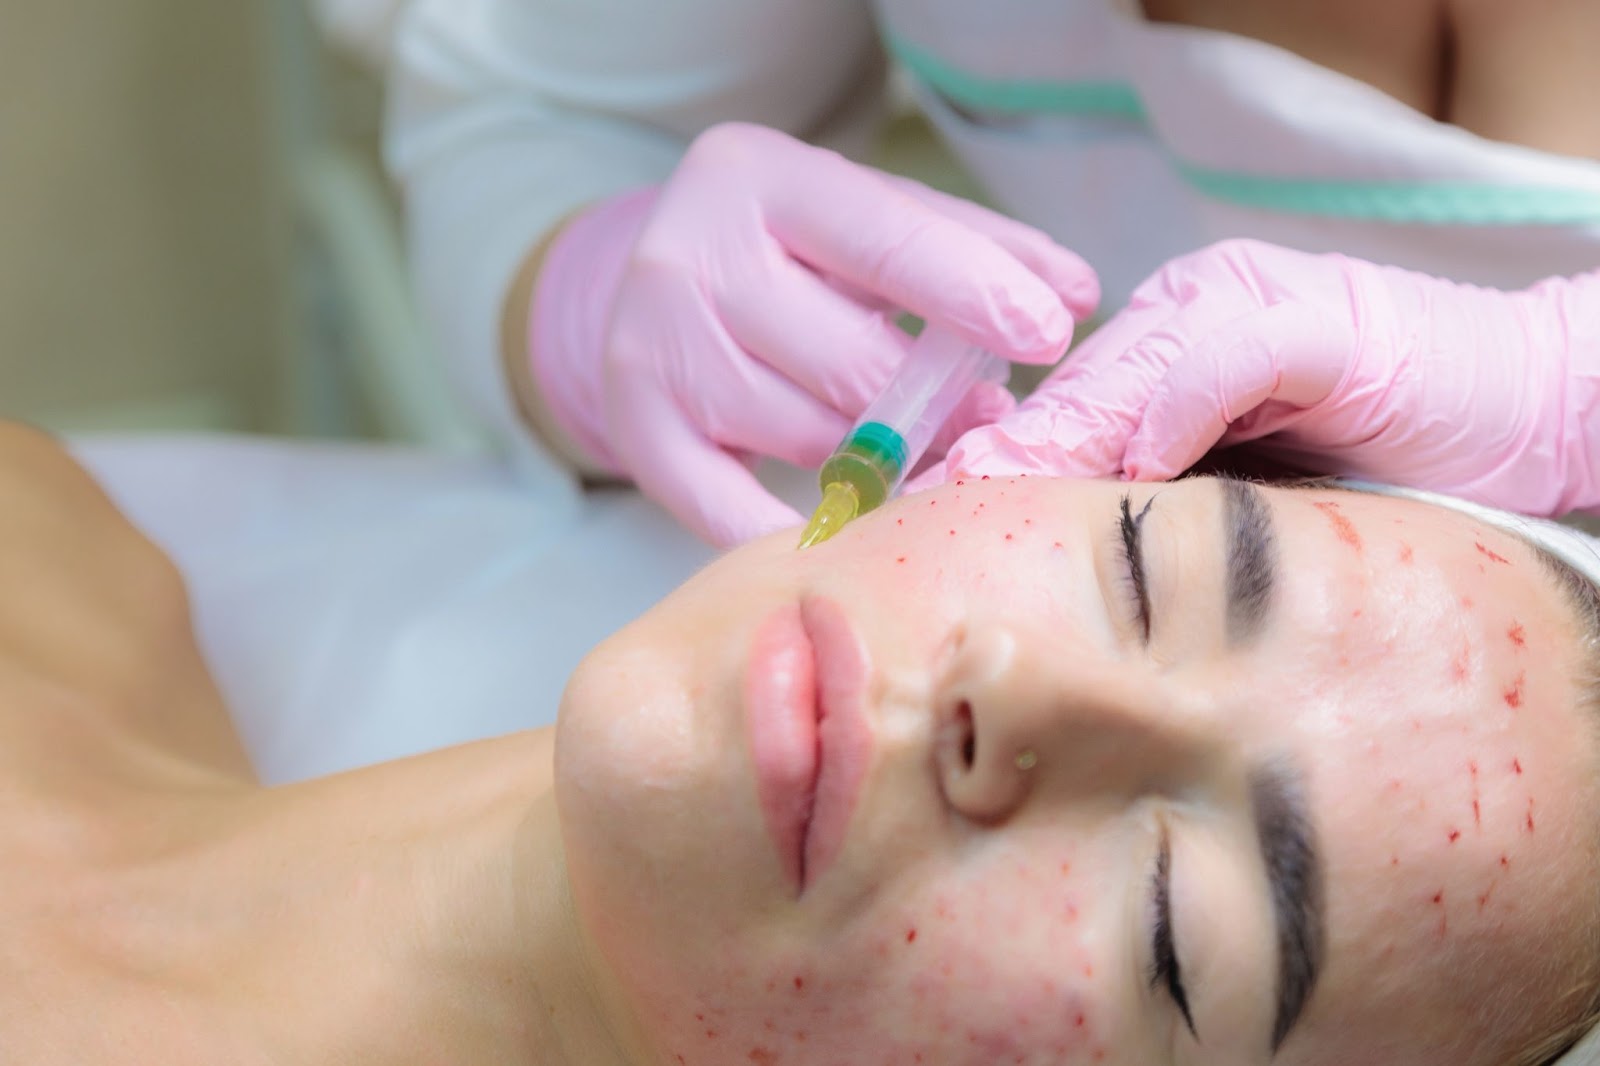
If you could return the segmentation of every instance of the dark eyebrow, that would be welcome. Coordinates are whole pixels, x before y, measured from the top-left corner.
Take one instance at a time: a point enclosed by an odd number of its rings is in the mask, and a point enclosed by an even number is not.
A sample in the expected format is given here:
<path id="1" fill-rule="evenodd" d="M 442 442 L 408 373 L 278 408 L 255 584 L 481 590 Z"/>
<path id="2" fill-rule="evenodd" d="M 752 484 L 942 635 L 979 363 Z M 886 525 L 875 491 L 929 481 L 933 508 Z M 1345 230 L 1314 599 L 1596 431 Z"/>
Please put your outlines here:
<path id="1" fill-rule="evenodd" d="M 1234 479 L 1221 479 L 1220 484 L 1224 497 L 1227 597 L 1227 635 L 1230 643 L 1243 643 L 1260 632 L 1269 612 L 1276 576 L 1277 558 L 1271 508 L 1260 489 L 1250 483 Z"/>
<path id="2" fill-rule="evenodd" d="M 1322 873 L 1316 841 L 1297 774 L 1286 764 L 1277 760 L 1258 767 L 1252 775 L 1251 792 L 1257 836 L 1269 884 L 1275 923 L 1278 961 L 1277 998 L 1271 1042 L 1271 1050 L 1275 1055 L 1300 1017 L 1322 969 L 1325 946 Z"/>

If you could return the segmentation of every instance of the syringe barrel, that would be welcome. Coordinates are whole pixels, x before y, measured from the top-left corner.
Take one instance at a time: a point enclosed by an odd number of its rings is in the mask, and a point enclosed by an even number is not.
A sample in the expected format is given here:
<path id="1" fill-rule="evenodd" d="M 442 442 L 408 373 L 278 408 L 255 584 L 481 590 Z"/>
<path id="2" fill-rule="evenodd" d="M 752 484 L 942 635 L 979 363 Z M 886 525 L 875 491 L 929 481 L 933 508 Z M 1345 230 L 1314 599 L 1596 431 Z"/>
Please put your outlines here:
<path id="1" fill-rule="evenodd" d="M 915 466 L 963 398 L 980 381 L 1003 383 L 1009 375 L 1009 363 L 979 346 L 931 326 L 923 331 L 882 394 L 866 409 L 857 426 L 874 422 L 891 427 L 905 439 L 906 473 Z"/>

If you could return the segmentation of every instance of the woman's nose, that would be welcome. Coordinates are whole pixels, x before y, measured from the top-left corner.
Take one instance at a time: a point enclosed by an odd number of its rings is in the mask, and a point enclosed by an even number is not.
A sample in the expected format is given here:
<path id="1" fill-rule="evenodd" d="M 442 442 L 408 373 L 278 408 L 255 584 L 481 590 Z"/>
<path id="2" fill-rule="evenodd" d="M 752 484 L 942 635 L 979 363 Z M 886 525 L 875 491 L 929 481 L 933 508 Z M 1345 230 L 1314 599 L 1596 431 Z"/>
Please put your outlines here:
<path id="1" fill-rule="evenodd" d="M 1201 772 L 1220 741 L 1215 717 L 1195 694 L 1184 694 L 1148 664 L 1121 661 L 1100 651 L 1024 634 L 1003 625 L 972 626 L 955 637 L 937 685 L 936 757 L 947 802 L 969 819 L 992 823 L 1009 819 L 1034 797 L 1084 798 L 1170 789 Z"/>

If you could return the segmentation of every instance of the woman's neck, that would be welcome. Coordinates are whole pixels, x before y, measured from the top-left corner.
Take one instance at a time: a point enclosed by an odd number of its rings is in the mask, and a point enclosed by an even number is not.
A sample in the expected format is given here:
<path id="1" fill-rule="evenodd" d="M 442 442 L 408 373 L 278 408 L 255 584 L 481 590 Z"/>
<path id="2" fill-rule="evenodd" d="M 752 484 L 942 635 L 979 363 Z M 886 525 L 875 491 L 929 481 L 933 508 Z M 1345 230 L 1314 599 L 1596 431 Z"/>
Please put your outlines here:
<path id="1" fill-rule="evenodd" d="M 201 965 L 245 1044 L 262 1047 L 270 1061 L 305 1063 L 359 1061 L 380 1066 L 445 1061 L 551 1065 L 624 1063 L 610 1023 L 620 1016 L 573 916 L 551 786 L 551 730 L 484 742 L 254 795 L 198 868 L 185 896 L 206 892 L 209 910 L 230 916 Z"/>

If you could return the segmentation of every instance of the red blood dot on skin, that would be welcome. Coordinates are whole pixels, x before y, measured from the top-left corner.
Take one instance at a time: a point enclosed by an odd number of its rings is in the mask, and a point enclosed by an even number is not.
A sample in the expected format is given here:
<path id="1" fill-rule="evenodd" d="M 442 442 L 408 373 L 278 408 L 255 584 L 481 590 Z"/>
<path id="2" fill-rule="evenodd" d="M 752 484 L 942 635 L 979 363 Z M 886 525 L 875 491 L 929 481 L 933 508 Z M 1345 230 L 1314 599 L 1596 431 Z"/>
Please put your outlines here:
<path id="1" fill-rule="evenodd" d="M 1010 541 L 1014 539 L 1013 533 L 1005 533 L 1005 540 Z"/>
<path id="2" fill-rule="evenodd" d="M 1024 519 L 1024 525 L 1031 526 L 1032 522 L 1031 519 Z"/>
<path id="3" fill-rule="evenodd" d="M 959 487 L 965 486 L 965 480 L 957 480 L 955 484 Z"/>
<path id="4" fill-rule="evenodd" d="M 1443 889 L 1433 895 L 1431 902 L 1436 905 L 1442 905 L 1444 896 Z"/>
<path id="5" fill-rule="evenodd" d="M 949 530 L 949 535 L 951 536 L 955 536 L 956 534 L 956 530 L 952 529 Z"/>
<path id="6" fill-rule="evenodd" d="M 910 928 L 906 934 L 906 942 L 911 943 L 916 940 L 918 933 L 915 928 Z"/>
<path id="7" fill-rule="evenodd" d="M 903 526 L 904 523 L 903 518 L 897 518 L 897 525 Z"/>
<path id="8" fill-rule="evenodd" d="M 1510 565 L 1510 560 L 1500 555 L 1487 547 L 1480 541 L 1475 541 L 1475 547 L 1478 552 L 1493 562 L 1499 564 Z"/>
<path id="9" fill-rule="evenodd" d="M 1354 524 L 1345 516 L 1337 503 L 1323 501 L 1313 505 L 1325 515 L 1337 538 L 1343 543 L 1358 553 L 1363 549 L 1363 542 Z"/>
<path id="10" fill-rule="evenodd" d="M 1084 1014 L 1080 1013 L 1075 1016 L 1074 1023 L 1075 1028 L 1083 1029 L 1086 1025 L 1086 1018 Z"/>
<path id="11" fill-rule="evenodd" d="M 1525 631 L 1519 623 L 1513 622 L 1507 633 L 1508 638 L 1515 648 L 1522 648 L 1526 646 Z"/>
<path id="12" fill-rule="evenodd" d="M 1477 898 L 1478 908 L 1481 912 L 1485 908 L 1492 894 L 1493 888 L 1492 886 Z"/>
<path id="13" fill-rule="evenodd" d="M 713 1029 L 707 1029 L 705 1033 L 706 1039 L 716 1039 L 718 1035 L 717 1031 Z"/>
<path id="14" fill-rule="evenodd" d="M 1519 758 L 1514 758 L 1512 764 L 1514 771 L 1517 775 L 1521 775 L 1524 771 Z"/>
<path id="15" fill-rule="evenodd" d="M 1481 830 L 1481 816 L 1480 801 L 1475 798 L 1472 802 L 1475 826 Z"/>
<path id="16" fill-rule="evenodd" d="M 990 480 L 990 475 L 982 475 L 980 480 L 986 481 Z"/>
<path id="17" fill-rule="evenodd" d="M 906 563 L 906 557 L 902 556 L 897 558 L 897 563 L 902 564 Z"/>
<path id="18" fill-rule="evenodd" d="M 1502 868 L 1509 869 L 1509 860 L 1508 856 L 1503 854 L 1499 859 L 1499 863 Z"/>
<path id="19" fill-rule="evenodd" d="M 1531 796 L 1528 801 L 1527 812 L 1525 822 L 1526 830 L 1531 833 L 1535 831 L 1534 808 L 1534 800 Z"/>
<path id="20" fill-rule="evenodd" d="M 793 985 L 796 990 L 803 990 L 804 984 L 804 979 L 798 975 L 793 978 Z"/>
<path id="21" fill-rule="evenodd" d="M 1400 864 L 1400 860 L 1397 854 L 1391 855 L 1391 859 L 1390 863 L 1391 867 L 1396 867 Z"/>
<path id="22" fill-rule="evenodd" d="M 937 505 L 937 498 L 929 501 L 930 508 Z"/>
<path id="23" fill-rule="evenodd" d="M 1057 541 L 1053 543 L 1053 548 L 1058 550 L 1063 548 L 1063 542 Z"/>
<path id="24" fill-rule="evenodd" d="M 1448 836 L 1449 842 L 1453 844 L 1457 842 L 1461 835 L 1459 830 L 1453 829 L 1449 831 Z"/>
<path id="25" fill-rule="evenodd" d="M 1523 700 L 1523 692 L 1526 678 L 1524 672 L 1520 672 L 1509 687 L 1503 691 L 1503 699 L 1507 706 L 1513 709 L 1521 708 Z"/>
<path id="26" fill-rule="evenodd" d="M 1400 562 L 1404 565 L 1412 565 L 1414 561 L 1414 552 L 1410 544 L 1402 543 L 1399 554 Z"/>

